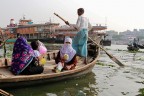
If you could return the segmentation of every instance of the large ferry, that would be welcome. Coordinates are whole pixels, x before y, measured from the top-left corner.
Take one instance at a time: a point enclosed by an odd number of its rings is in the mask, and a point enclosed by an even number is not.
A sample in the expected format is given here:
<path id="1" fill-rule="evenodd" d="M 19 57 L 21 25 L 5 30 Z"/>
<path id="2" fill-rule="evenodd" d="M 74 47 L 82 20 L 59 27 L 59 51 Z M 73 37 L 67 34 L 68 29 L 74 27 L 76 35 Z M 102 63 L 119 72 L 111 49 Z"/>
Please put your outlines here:
<path id="1" fill-rule="evenodd" d="M 20 19 L 18 24 L 15 23 L 14 19 L 11 19 L 10 22 L 9 26 L 8 24 L 6 28 L 2 28 L 3 34 L 4 37 L 7 38 L 5 37 L 15 38 L 19 35 L 26 37 L 28 41 L 35 40 L 41 40 L 42 42 L 53 43 L 63 43 L 64 38 L 67 36 L 71 37 L 72 39 L 77 33 L 76 29 L 75 29 L 72 27 L 70 27 L 66 25 L 62 26 L 61 27 L 59 23 L 50 22 L 52 21 L 46 22 L 41 24 L 33 23 L 33 21 L 29 19 L 25 19 L 25 17 L 21 18 L 23 19 Z M 92 39 L 97 40 L 96 35 L 103 36 L 105 35 L 105 31 L 107 28 L 107 26 L 102 26 L 97 24 L 96 26 L 93 26 L 93 30 L 89 32 L 89 35 Z"/>

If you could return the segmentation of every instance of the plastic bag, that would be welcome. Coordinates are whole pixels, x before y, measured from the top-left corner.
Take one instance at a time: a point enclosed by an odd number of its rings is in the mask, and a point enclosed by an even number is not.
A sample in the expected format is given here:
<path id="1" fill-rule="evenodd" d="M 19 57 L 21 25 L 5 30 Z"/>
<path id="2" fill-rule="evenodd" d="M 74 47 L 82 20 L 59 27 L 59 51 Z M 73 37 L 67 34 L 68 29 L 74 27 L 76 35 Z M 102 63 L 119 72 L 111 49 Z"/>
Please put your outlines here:
<path id="1" fill-rule="evenodd" d="M 43 43 L 39 41 L 38 40 L 39 46 L 38 51 L 39 49 L 40 54 L 46 54 L 47 53 L 47 49 Z"/>
<path id="2" fill-rule="evenodd" d="M 57 65 L 57 68 L 60 72 L 63 68 L 63 66 L 61 62 L 60 61 Z"/>

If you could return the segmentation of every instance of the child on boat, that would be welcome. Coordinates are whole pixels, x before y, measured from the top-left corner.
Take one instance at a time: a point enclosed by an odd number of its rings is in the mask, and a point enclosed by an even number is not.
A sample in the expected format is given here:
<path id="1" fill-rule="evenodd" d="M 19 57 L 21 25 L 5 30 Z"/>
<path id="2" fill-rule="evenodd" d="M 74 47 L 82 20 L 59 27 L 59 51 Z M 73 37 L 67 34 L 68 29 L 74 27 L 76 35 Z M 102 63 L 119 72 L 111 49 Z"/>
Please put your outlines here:
<path id="1" fill-rule="evenodd" d="M 63 70 L 71 70 L 75 68 L 77 64 L 76 53 L 76 52 L 72 47 L 72 39 L 68 37 L 66 38 L 65 39 L 64 44 L 60 50 L 59 51 L 56 58 L 55 57 L 55 62 L 57 65 L 54 69 L 53 71 L 58 72 L 62 71 Z"/>
<path id="2" fill-rule="evenodd" d="M 77 11 L 78 17 L 77 22 L 75 27 L 78 31 L 77 35 L 73 38 L 73 42 L 72 45 L 74 49 L 75 49 L 78 56 L 81 56 L 85 58 L 84 62 L 86 65 L 87 61 L 87 45 L 88 35 L 88 31 L 92 29 L 92 27 L 90 23 L 89 22 L 88 18 L 84 17 L 83 13 L 84 15 L 84 9 L 83 8 L 79 8 Z M 64 23 L 68 24 L 66 25 L 69 25 L 69 22 L 68 21 Z"/>
<path id="3" fill-rule="evenodd" d="M 30 45 L 26 42 L 28 41 L 23 37 L 19 37 L 16 41 L 14 45 L 12 57 L 12 61 L 11 68 L 12 73 L 16 75 L 21 74 L 27 75 L 38 74 L 42 73 L 44 69 L 42 66 L 36 65 L 37 62 L 34 56 L 34 52 Z"/>
<path id="4" fill-rule="evenodd" d="M 31 41 L 31 46 L 34 51 L 34 57 L 38 59 L 40 65 L 44 65 L 46 62 L 45 55 L 46 57 L 47 50 L 45 46 L 44 46 L 42 42 L 38 41 L 33 41 L 32 43 Z"/>

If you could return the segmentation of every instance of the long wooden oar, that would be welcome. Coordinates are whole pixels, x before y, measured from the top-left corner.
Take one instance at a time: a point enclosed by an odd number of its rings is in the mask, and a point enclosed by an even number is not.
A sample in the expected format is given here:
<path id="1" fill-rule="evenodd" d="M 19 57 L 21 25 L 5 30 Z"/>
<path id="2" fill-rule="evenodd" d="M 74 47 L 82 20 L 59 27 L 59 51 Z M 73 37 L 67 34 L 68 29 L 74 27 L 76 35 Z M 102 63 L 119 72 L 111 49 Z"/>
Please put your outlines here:
<path id="1" fill-rule="evenodd" d="M 124 64 L 123 64 L 115 57 L 109 53 L 103 48 L 93 40 L 89 37 L 88 38 L 100 48 L 104 51 L 105 51 L 105 52 L 110 58 L 112 60 L 120 66 L 124 67 Z"/>
<path id="2" fill-rule="evenodd" d="M 57 14 L 55 12 L 54 15 L 55 15 L 65 22 L 69 22 L 67 21 Z M 78 29 L 77 28 L 73 26 L 77 31 Z M 68 25 L 71 27 L 69 23 Z"/>
<path id="3" fill-rule="evenodd" d="M 103 48 L 93 40 L 89 37 L 88 38 L 100 48 L 104 51 L 105 51 L 105 52 L 110 58 L 112 60 L 119 65 L 119 66 L 124 67 L 124 64 L 123 64 L 116 58 L 112 55 L 110 54 Z M 55 12 L 54 15 L 55 15 L 65 22 L 69 22 L 67 21 L 57 14 Z M 76 30 L 78 28 L 76 28 L 73 26 Z M 70 25 L 69 24 L 69 26 L 70 26 Z"/>
<path id="4" fill-rule="evenodd" d="M 13 96 L 13 95 L 1 89 L 0 90 L 0 94 L 4 96 Z"/>

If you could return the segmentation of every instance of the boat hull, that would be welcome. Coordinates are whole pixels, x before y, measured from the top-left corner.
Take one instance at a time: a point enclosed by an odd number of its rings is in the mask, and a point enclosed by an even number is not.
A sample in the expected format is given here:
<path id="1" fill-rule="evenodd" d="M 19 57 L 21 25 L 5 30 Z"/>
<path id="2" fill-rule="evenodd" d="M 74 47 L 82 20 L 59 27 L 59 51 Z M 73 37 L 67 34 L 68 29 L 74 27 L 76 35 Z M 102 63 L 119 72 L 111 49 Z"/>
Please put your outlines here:
<path id="1" fill-rule="evenodd" d="M 59 73 L 55 73 L 51 72 L 52 73 L 45 72 L 41 74 L 31 75 L 23 75 L 13 76 L 11 77 L 7 76 L 3 78 L 0 78 L 0 88 L 6 88 L 17 87 L 21 87 L 33 85 L 43 84 L 43 83 L 45 84 L 59 81 L 69 79 L 73 79 L 73 78 L 81 76 L 91 72 L 97 61 L 99 57 L 100 52 L 100 48 L 98 47 L 94 47 L 96 48 L 95 52 L 94 50 L 88 50 L 89 54 L 92 53 L 96 53 L 94 54 L 90 54 L 93 56 L 89 56 L 92 58 L 89 59 L 89 63 L 87 64 L 80 63 L 82 64 L 79 67 L 72 70 L 64 71 Z M 2 68 L 5 70 L 9 71 L 10 70 L 6 69 Z M 54 57 L 49 57 L 49 59 L 52 58 Z M 1 67 L 1 72 L 3 71 Z M 51 71 L 49 68 L 48 71 Z M 50 67 L 48 66 L 49 67 L 44 67 L 46 68 Z M 11 74 L 11 72 L 8 73 Z M 55 53 L 50 53 L 53 54 Z M 50 61 L 52 61 L 51 59 Z"/>
<path id="2" fill-rule="evenodd" d="M 137 45 L 140 49 L 144 49 L 144 45 L 137 44 Z"/>
<path id="3" fill-rule="evenodd" d="M 82 70 L 71 74 L 59 76 L 51 78 L 43 78 L 35 80 L 24 81 L 18 82 L 6 82 L 0 83 L 0 88 L 6 88 L 19 87 L 23 87 L 30 86 L 34 85 L 47 84 L 59 81 L 64 80 L 71 79 L 76 77 L 83 76 L 83 75 L 91 72 L 93 67 L 94 67 L 95 64 L 91 65 L 93 66 L 88 66 L 90 67 L 85 70 Z"/>
<path id="4" fill-rule="evenodd" d="M 127 47 L 128 51 L 138 51 L 139 50 L 138 46 L 137 48 L 132 46 L 129 46 Z"/>
<path id="5" fill-rule="evenodd" d="M 101 40 L 101 45 L 106 46 L 111 46 L 111 40 Z"/>

